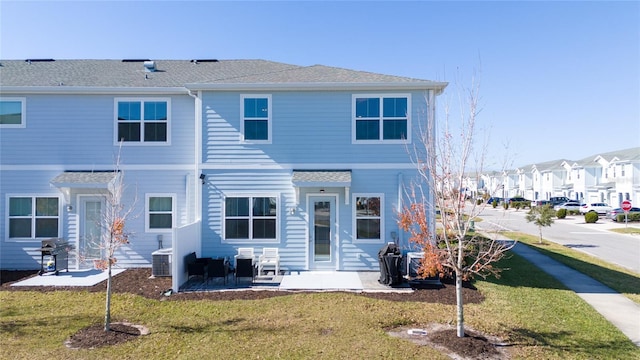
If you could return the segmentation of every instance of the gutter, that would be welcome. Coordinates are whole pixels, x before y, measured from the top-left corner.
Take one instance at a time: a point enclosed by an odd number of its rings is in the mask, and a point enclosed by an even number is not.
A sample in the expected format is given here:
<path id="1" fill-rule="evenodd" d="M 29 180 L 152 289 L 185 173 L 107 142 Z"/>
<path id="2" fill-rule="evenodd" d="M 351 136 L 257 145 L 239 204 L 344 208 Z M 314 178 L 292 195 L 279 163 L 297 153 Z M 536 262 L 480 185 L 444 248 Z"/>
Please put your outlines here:
<path id="1" fill-rule="evenodd" d="M 126 95 L 136 95 L 140 94 L 151 95 L 183 95 L 188 93 L 188 89 L 181 87 L 98 87 L 76 86 L 69 86 L 61 85 L 59 86 L 0 86 L 0 94 L 4 93 L 19 94 L 103 94 Z"/>
<path id="2" fill-rule="evenodd" d="M 445 82 L 416 82 L 394 83 L 366 83 L 322 82 L 304 83 L 292 82 L 290 83 L 211 83 L 207 84 L 203 83 L 191 83 L 185 84 L 185 87 L 190 90 L 221 91 L 244 91 L 267 90 L 293 91 L 298 90 L 315 90 L 322 91 L 345 90 L 356 90 L 360 91 L 365 90 L 377 91 L 382 90 L 434 90 L 436 96 L 441 94 L 449 83 Z"/>

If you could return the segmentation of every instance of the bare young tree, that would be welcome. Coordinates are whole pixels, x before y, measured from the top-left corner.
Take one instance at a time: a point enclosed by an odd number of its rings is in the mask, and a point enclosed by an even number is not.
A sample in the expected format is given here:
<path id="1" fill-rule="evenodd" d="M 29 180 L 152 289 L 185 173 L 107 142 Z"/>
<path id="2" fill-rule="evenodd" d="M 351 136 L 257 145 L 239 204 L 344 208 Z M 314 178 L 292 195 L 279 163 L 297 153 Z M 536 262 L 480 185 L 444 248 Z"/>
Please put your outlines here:
<path id="1" fill-rule="evenodd" d="M 124 181 L 124 174 L 120 167 L 120 151 L 116 159 L 114 171 L 114 180 L 106 195 L 106 206 L 100 217 L 101 237 L 100 241 L 101 257 L 99 260 L 94 260 L 94 267 L 108 272 L 105 304 L 104 331 L 110 331 L 111 319 L 111 310 L 112 268 L 117 263 L 116 253 L 118 249 L 124 245 L 128 244 L 131 233 L 126 231 L 125 227 L 127 220 L 132 217 L 133 210 L 137 201 L 137 197 L 133 196 L 131 204 L 126 205 L 123 201 L 124 195 L 126 188 Z"/>
<path id="2" fill-rule="evenodd" d="M 470 279 L 476 275 L 484 278 L 490 275 L 498 276 L 501 270 L 493 265 L 514 245 L 488 238 L 470 229 L 470 225 L 486 206 L 486 202 L 467 201 L 467 192 L 462 185 L 474 179 L 476 184 L 480 183 L 487 150 L 486 139 L 480 148 L 476 148 L 476 120 L 479 113 L 479 87 L 474 78 L 471 87 L 464 87 L 457 90 L 460 116 L 460 123 L 454 128 L 450 122 L 450 107 L 445 103 L 444 118 L 440 128 L 436 129 L 435 121 L 434 94 L 426 94 L 427 109 L 425 113 L 426 125 L 420 125 L 418 138 L 409 149 L 409 155 L 419 171 L 418 179 L 407 188 L 406 194 L 409 199 L 399 215 L 398 221 L 401 228 L 409 233 L 409 240 L 421 247 L 424 253 L 418 273 L 424 276 L 455 276 L 457 307 L 457 337 L 464 337 L 463 281 Z M 437 208 L 441 213 L 441 228 L 436 230 L 437 226 L 434 215 Z"/>

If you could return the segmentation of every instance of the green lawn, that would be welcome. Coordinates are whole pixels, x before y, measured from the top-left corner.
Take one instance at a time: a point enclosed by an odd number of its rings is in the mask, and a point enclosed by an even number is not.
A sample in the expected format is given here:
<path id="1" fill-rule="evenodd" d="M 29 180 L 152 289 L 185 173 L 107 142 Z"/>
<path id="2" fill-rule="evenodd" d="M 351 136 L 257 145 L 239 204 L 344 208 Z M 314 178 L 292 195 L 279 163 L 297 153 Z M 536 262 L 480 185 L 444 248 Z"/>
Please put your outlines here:
<path id="1" fill-rule="evenodd" d="M 539 245 L 539 237 L 532 235 L 516 232 L 504 232 L 503 235 L 511 239 L 517 240 L 530 246 L 550 257 L 562 263 L 595 279 L 629 298 L 640 305 L 640 276 L 632 271 L 622 267 L 614 265 L 582 252 L 545 240 Z"/>
<path id="2" fill-rule="evenodd" d="M 79 329 L 102 320 L 104 309 L 104 294 L 99 293 L 59 291 L 51 293 L 1 291 L 0 296 L 0 358 L 7 359 L 255 359 L 447 359 L 436 351 L 387 335 L 386 329 L 401 325 L 418 326 L 432 322 L 455 323 L 455 306 L 435 304 L 375 300 L 351 293 L 297 293 L 286 296 L 251 301 L 160 301 L 124 294 L 114 295 L 112 315 L 115 321 L 126 321 L 147 326 L 151 334 L 122 345 L 91 350 L 69 350 L 62 342 Z M 508 344 L 513 358 L 544 359 L 640 359 L 640 350 L 618 330 L 572 292 L 565 289 L 559 282 L 518 256 L 514 255 L 500 263 L 507 269 L 500 279 L 477 281 L 475 285 L 487 298 L 482 304 L 465 305 L 466 324 L 477 330 L 500 337 Z"/>

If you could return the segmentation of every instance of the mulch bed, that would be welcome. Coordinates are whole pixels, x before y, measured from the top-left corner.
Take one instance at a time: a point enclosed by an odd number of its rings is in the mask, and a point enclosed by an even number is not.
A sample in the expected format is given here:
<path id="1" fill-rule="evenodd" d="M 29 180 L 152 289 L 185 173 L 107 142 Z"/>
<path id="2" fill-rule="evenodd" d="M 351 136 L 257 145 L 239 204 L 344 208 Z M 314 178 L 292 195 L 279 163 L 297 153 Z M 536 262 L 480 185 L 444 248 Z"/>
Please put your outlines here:
<path id="1" fill-rule="evenodd" d="M 175 293 L 169 296 L 163 294 L 172 286 L 170 277 L 161 277 L 151 278 L 151 268 L 129 269 L 113 277 L 112 288 L 113 293 L 130 293 L 151 299 L 167 301 L 210 300 L 212 301 L 229 300 L 252 300 L 289 295 L 287 291 L 219 291 Z M 421 340 L 423 344 L 437 348 L 446 353 L 456 353 L 459 359 L 504 359 L 503 354 L 498 353 L 494 343 L 480 334 L 466 332 L 464 338 L 458 338 L 454 329 L 437 329 Z M 112 345 L 137 338 L 141 334 L 138 326 L 125 324 L 112 324 L 112 330 L 106 335 L 102 325 L 95 325 L 81 330 L 67 341 L 67 346 L 75 348 L 92 348 Z M 444 280 L 443 287 L 417 290 L 411 293 L 362 292 L 357 295 L 372 298 L 393 301 L 403 301 L 429 303 L 437 303 L 451 305 L 456 303 L 455 285 Z M 53 287 L 49 286 L 25 287 L 10 287 L 12 283 L 31 276 L 37 276 L 37 271 L 14 271 L 0 270 L 0 291 L 79 291 L 102 292 L 106 291 L 106 280 L 92 287 Z M 465 304 L 483 302 L 484 296 L 470 283 L 464 283 L 463 296 Z"/>

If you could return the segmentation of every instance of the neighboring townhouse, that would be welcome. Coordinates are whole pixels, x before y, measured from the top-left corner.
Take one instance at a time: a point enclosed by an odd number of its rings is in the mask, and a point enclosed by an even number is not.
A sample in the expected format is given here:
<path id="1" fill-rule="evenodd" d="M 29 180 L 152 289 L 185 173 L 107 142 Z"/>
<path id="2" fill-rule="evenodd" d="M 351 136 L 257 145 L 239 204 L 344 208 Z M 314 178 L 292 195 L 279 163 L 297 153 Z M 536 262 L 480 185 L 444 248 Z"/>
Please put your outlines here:
<path id="1" fill-rule="evenodd" d="M 159 248 L 173 248 L 175 282 L 181 280 L 185 268 L 177 266 L 186 252 L 194 251 L 201 257 L 233 256 L 239 247 L 253 247 L 258 254 L 264 246 L 279 248 L 282 270 L 378 270 L 378 250 L 390 240 L 409 247 L 396 222 L 396 212 L 406 200 L 404 189 L 417 175 L 407 150 L 429 118 L 434 119 L 435 99 L 445 88 L 445 83 L 320 66 L 299 66 L 259 60 L 46 60 L 0 61 L 0 268 L 31 269 L 40 267 L 40 240 L 58 237 L 68 240 L 76 249 L 70 261 L 75 268 L 87 266 L 99 253 L 90 240 L 100 235 L 95 223 L 115 176 L 124 176 L 127 192 L 125 203 L 133 204 L 135 216 L 126 225 L 134 234 L 131 243 L 121 249 L 118 260 L 123 267 L 151 266 L 153 252 Z M 121 174 L 113 172 L 119 153 Z"/>
<path id="2" fill-rule="evenodd" d="M 564 196 L 582 202 L 605 202 L 617 208 L 623 200 L 631 200 L 635 207 L 640 201 L 640 147 L 594 155 L 577 161 L 562 159 L 524 166 L 515 170 L 519 176 L 517 185 L 518 189 L 517 194 L 532 200 L 546 200 L 555 196 Z M 488 173 L 484 176 L 486 183 L 502 182 L 506 187 L 512 183 L 509 170 L 499 175 Z M 505 191 L 505 197 L 516 196 L 510 192 Z"/>

